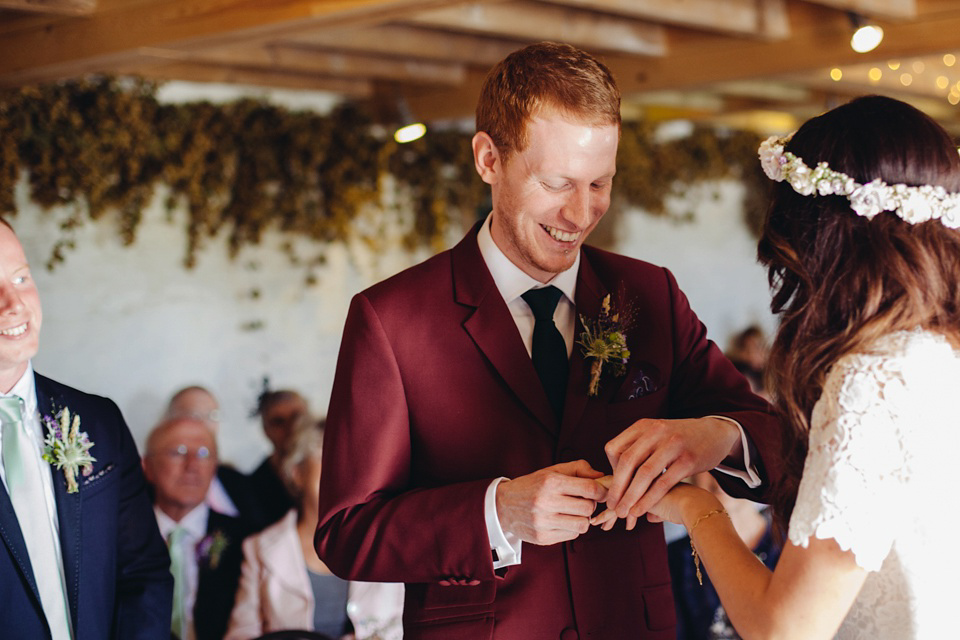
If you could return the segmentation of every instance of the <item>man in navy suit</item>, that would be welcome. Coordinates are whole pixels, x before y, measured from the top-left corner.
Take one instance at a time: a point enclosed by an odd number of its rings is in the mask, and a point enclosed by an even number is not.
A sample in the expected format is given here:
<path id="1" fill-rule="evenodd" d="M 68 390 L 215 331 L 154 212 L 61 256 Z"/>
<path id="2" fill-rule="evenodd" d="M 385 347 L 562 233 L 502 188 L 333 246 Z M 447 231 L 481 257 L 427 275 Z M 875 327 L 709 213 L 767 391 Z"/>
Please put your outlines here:
<path id="1" fill-rule="evenodd" d="M 117 406 L 107 398 L 86 394 L 34 373 L 31 362 L 38 349 L 42 315 L 41 304 L 23 249 L 10 225 L 0 219 L 0 421 L 2 425 L 0 511 L 0 635 L 11 638 L 59 640 L 168 640 L 172 585 L 167 551 L 153 516 L 136 446 Z M 69 411 L 68 430 L 55 431 Z"/>

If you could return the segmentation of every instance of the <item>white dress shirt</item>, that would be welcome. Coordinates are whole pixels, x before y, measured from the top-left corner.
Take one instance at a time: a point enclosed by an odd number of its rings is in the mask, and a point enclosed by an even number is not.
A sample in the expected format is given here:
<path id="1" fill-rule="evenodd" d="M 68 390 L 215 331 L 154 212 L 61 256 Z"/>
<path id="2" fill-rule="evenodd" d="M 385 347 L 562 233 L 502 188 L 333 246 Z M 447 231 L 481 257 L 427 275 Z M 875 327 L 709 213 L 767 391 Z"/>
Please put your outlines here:
<path id="1" fill-rule="evenodd" d="M 215 472 L 205 498 L 206 503 L 216 512 L 225 515 L 233 517 L 241 517 L 238 509 L 217 475 Z"/>
<path id="2" fill-rule="evenodd" d="M 579 251 L 571 268 L 559 273 L 546 284 L 539 282 L 524 272 L 508 258 L 496 244 L 489 229 L 494 214 L 490 214 L 480 229 L 477 239 L 481 255 L 516 324 L 528 353 L 532 358 L 532 347 L 535 319 L 532 311 L 522 296 L 527 290 L 551 285 L 557 287 L 563 294 L 555 310 L 554 322 L 564 339 L 569 357 L 573 349 L 576 320 L 575 305 L 576 288 L 581 258 Z M 491 482 L 486 492 L 484 505 L 486 526 L 491 548 L 495 552 L 494 569 L 521 563 L 522 541 L 512 534 L 504 532 L 496 512 L 496 490 L 499 483 L 508 478 L 499 478 Z M 708 416 L 726 420 L 736 425 L 740 432 L 746 472 L 721 465 L 717 470 L 739 477 L 751 488 L 760 486 L 760 477 L 751 464 L 745 431 L 739 423 L 723 416 Z"/>
<path id="3" fill-rule="evenodd" d="M 55 561 L 63 583 L 66 584 L 59 533 L 59 526 L 52 474 L 56 472 L 53 466 L 42 459 L 43 441 L 46 434 L 40 419 L 34 374 L 32 363 L 28 362 L 27 369 L 15 385 L 8 393 L 0 395 L 4 397 L 19 396 L 22 400 L 22 422 L 34 444 L 31 450 L 36 456 L 35 462 L 42 468 L 48 469 L 49 473 L 40 473 L 43 485 L 44 505 L 53 536 L 54 547 L 51 558 Z M 6 475 L 2 464 L 0 464 L 0 476 L 6 489 Z M 68 610 L 68 624 L 72 624 Z M 0 453 L 2 453 L 2 442 L 0 442 Z M 74 635 L 71 629 L 71 637 Z"/>
<path id="4" fill-rule="evenodd" d="M 180 640 L 196 640 L 196 633 L 194 627 L 194 607 L 198 587 L 199 571 L 196 554 L 196 548 L 206 535 L 209 516 L 209 506 L 205 503 L 201 503 L 182 518 L 179 522 L 175 521 L 155 505 L 154 510 L 160 532 L 164 540 L 168 540 L 171 533 L 179 526 L 187 531 L 181 540 L 182 557 L 186 560 L 184 570 L 186 584 L 183 608 L 187 629 L 187 637 Z"/>

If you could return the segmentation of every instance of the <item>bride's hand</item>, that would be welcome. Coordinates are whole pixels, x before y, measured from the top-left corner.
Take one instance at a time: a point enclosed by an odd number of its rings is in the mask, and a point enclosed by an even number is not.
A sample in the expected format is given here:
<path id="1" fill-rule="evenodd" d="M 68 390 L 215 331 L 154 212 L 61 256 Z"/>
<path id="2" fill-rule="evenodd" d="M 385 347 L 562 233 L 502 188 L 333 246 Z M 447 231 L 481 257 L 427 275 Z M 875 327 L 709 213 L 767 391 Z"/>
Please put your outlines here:
<path id="1" fill-rule="evenodd" d="M 666 521 L 676 524 L 684 525 L 683 514 L 692 507 L 696 501 L 704 499 L 716 500 L 711 494 L 703 489 L 684 483 L 680 483 L 674 487 L 656 504 L 648 512 L 648 520 L 652 522 L 661 522 Z"/>
<path id="2" fill-rule="evenodd" d="M 707 505 L 718 501 L 709 491 L 684 483 L 680 483 L 673 488 L 657 503 L 647 512 L 647 521 L 654 522 L 668 521 L 680 525 L 684 524 L 683 513 L 698 513 Z M 599 525 L 605 531 L 611 530 L 617 519 L 616 511 L 607 509 L 600 514 L 591 519 L 591 525 Z M 631 530 L 636 525 L 637 517 L 627 516 L 626 521 L 627 530 Z M 612 480 L 612 476 L 606 476 L 596 481 L 605 486 Z"/>

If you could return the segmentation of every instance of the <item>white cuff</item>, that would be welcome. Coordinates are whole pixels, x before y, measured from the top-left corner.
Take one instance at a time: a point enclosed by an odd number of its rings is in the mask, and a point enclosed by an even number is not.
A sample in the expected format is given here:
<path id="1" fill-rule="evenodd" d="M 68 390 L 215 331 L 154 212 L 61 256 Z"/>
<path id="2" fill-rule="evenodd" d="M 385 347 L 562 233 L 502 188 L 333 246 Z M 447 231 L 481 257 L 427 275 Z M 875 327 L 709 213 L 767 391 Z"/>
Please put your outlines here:
<path id="1" fill-rule="evenodd" d="M 740 423 L 733 419 L 725 416 L 714 415 L 709 417 L 724 420 L 733 424 L 739 429 L 742 446 L 744 467 L 745 471 L 724 465 L 717 465 L 716 470 L 740 479 L 745 483 L 748 488 L 754 489 L 760 487 L 762 482 L 756 469 L 751 463 L 748 442 L 745 431 Z"/>
<path id="2" fill-rule="evenodd" d="M 484 507 L 485 521 L 490 548 L 493 552 L 493 568 L 497 569 L 509 566 L 521 564 L 521 549 L 522 541 L 514 535 L 505 533 L 502 529 L 496 510 L 496 490 L 501 481 L 508 480 L 504 476 L 491 482 L 485 494 Z"/>

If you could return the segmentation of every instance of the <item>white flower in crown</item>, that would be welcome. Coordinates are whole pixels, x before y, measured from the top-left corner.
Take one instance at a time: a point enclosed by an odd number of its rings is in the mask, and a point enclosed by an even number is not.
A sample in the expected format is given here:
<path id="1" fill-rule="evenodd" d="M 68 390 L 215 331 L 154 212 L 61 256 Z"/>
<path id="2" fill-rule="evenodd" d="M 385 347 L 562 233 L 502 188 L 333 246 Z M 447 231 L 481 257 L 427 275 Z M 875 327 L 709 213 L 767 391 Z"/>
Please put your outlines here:
<path id="1" fill-rule="evenodd" d="M 948 202 L 952 202 L 952 204 L 945 204 L 941 211 L 940 222 L 949 228 L 955 229 L 960 228 L 960 197 L 953 193 Z"/>
<path id="2" fill-rule="evenodd" d="M 929 195 L 919 191 L 908 195 L 901 200 L 900 209 L 902 212 L 902 218 L 907 222 L 911 224 L 915 224 L 929 220 L 935 217 Z"/>
<path id="3" fill-rule="evenodd" d="M 811 178 L 815 185 L 818 195 L 831 195 L 834 193 L 831 178 L 833 173 L 825 162 L 821 162 L 813 169 Z"/>
<path id="4" fill-rule="evenodd" d="M 871 219 L 879 213 L 886 210 L 886 203 L 888 199 L 885 193 L 887 186 L 881 180 L 877 179 L 865 185 L 862 185 L 855 189 L 849 196 L 851 208 L 859 215 Z"/>
<path id="5" fill-rule="evenodd" d="M 762 143 L 759 150 L 759 154 L 761 165 L 766 175 L 771 179 L 780 182 L 783 178 L 782 169 L 785 159 L 783 155 L 784 145 L 788 139 L 782 139 L 773 135 Z"/>
<path id="6" fill-rule="evenodd" d="M 786 154 L 788 162 L 784 165 L 783 170 L 786 179 L 795 190 L 802 195 L 810 195 L 814 193 L 816 189 L 813 177 L 813 173 L 808 166 L 791 154 Z"/>

